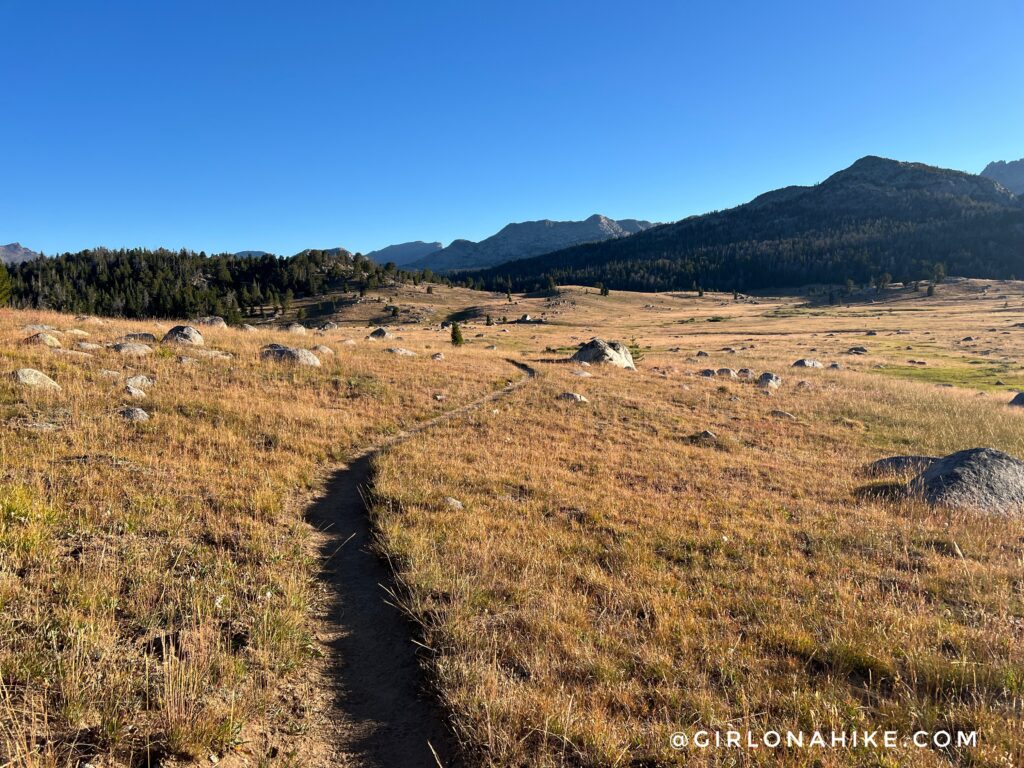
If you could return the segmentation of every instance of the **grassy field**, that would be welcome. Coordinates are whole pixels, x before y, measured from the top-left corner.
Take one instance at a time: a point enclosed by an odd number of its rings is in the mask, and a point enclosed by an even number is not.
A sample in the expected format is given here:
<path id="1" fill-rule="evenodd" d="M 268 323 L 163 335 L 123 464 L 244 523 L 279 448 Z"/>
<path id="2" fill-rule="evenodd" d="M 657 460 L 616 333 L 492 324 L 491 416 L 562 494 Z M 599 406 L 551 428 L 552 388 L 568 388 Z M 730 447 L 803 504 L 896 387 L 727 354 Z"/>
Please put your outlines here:
<path id="1" fill-rule="evenodd" d="M 0 377 L 0 466 L 0 755 L 15 765 L 153 764 L 225 754 L 240 746 L 253 761 L 278 753 L 275 731 L 298 732 L 305 727 L 302 706 L 285 706 L 276 698 L 288 681 L 302 681 L 305 664 L 319 652 L 311 623 L 316 571 L 301 502 L 321 483 L 323 471 L 380 437 L 502 386 L 510 375 L 507 364 L 477 348 L 452 350 L 438 330 L 414 340 L 365 341 L 365 324 L 317 336 L 204 328 L 206 348 L 227 351 L 231 359 L 202 358 L 193 348 L 153 344 L 154 355 L 130 359 L 106 348 L 81 357 L 24 342 L 35 323 L 89 334 L 54 333 L 67 350 L 83 338 L 89 343 L 111 342 L 126 333 L 153 332 L 159 339 L 171 323 L 88 320 L 42 313 L 0 312 L 0 341 L 5 369 Z M 258 349 L 267 342 L 331 347 L 320 368 L 299 368 L 258 359 Z M 10 371 L 24 366 L 44 371 L 62 387 L 57 393 L 25 389 L 11 380 Z M 124 395 L 125 379 L 143 373 L 155 381 L 141 402 Z M 124 406 L 140 406 L 152 416 L 146 423 L 130 424 L 117 414 Z M 382 350 L 398 344 L 420 352 L 417 358 L 397 357 Z M 445 361 L 429 358 L 444 343 Z"/>
<path id="2" fill-rule="evenodd" d="M 530 362 L 539 377 L 503 400 L 417 435 L 379 457 L 373 509 L 381 549 L 399 569 L 405 606 L 421 627 L 437 694 L 475 766 L 817 765 L 1012 766 L 1024 764 L 1024 522 L 888 499 L 860 469 L 879 456 L 990 446 L 1024 457 L 1024 414 L 1005 405 L 1024 378 L 1024 284 L 942 284 L 935 296 L 895 291 L 847 308 L 805 304 L 803 299 L 615 293 L 607 298 L 575 287 L 552 299 L 406 287 L 345 305 L 324 336 L 204 328 L 208 346 L 232 356 L 179 362 L 188 349 L 165 347 L 137 360 L 104 348 L 84 358 L 25 343 L 31 323 L 54 326 L 65 348 L 74 348 L 76 327 L 100 344 L 139 330 L 161 335 L 172 323 L 80 319 L 37 312 L 0 312 L 0 402 L 5 429 L 0 435 L 0 753 L 16 766 L 189 764 L 307 765 L 302 742 L 316 739 L 317 698 L 309 688 L 319 654 L 315 547 L 302 511 L 330 469 L 386 435 L 496 390 L 517 375 L 504 358 Z M 976 749 L 673 751 L 668 736 L 698 728 L 978 730 Z M 627 342 L 643 355 L 636 372 L 555 362 L 592 335 Z M 332 348 L 315 370 L 261 361 L 257 350 L 267 342 Z M 743 381 L 699 377 L 698 370 L 723 367 L 776 371 L 785 383 L 772 397 Z M 49 394 L 19 387 L 7 373 L 22 366 L 42 370 L 63 388 Z M 155 379 L 143 401 L 128 401 L 123 380 L 136 372 Z M 461 317 L 467 346 L 453 349 L 439 323 Z M 799 356 L 842 363 L 842 370 L 791 370 Z M 145 407 L 152 420 L 130 425 L 117 414 L 125 404 Z M 368 324 L 387 320 L 396 340 L 367 341 Z M 588 404 L 556 400 L 566 390 L 585 394 Z M 414 359 L 383 352 L 397 345 L 419 353 Z M 527 313 L 544 324 L 501 324 Z"/>
<path id="3" fill-rule="evenodd" d="M 379 460 L 376 511 L 383 547 L 400 563 L 410 611 L 424 628 L 442 695 L 477 764 L 501 766 L 612 765 L 1020 765 L 1024 760 L 1021 709 L 1024 692 L 1024 607 L 1021 600 L 1024 523 L 942 510 L 879 498 L 859 471 L 867 461 L 895 453 L 943 453 L 987 445 L 1024 456 L 1024 415 L 1007 408 L 1009 394 L 994 392 L 1020 376 L 1021 330 L 1008 330 L 1023 315 L 1019 285 L 1010 313 L 969 285 L 944 288 L 928 305 L 898 297 L 866 316 L 865 307 L 780 311 L 769 302 L 737 304 L 714 298 L 576 295 L 554 325 L 531 329 L 533 348 L 563 348 L 591 333 L 636 340 L 647 350 L 637 372 L 591 368 L 583 379 L 575 366 L 537 361 L 541 379 L 498 410 L 405 443 Z M 808 730 L 978 730 L 980 747 L 968 750 L 822 751 L 672 751 L 669 734 L 699 727 Z M 697 369 L 723 366 L 775 371 L 785 379 L 779 394 L 769 398 L 746 382 L 696 377 Z M 845 370 L 797 371 L 791 361 L 804 356 L 840 362 Z M 556 400 L 564 390 L 584 394 L 588 405 Z M 714 444 L 691 439 L 705 428 L 718 435 Z M 978 356 L 993 360 L 997 370 L 972 367 Z M 432 459 L 437 443 L 447 446 L 443 465 Z M 844 354 L 855 344 L 869 348 L 865 357 Z M 445 497 L 461 500 L 465 509 L 451 509 Z M 939 376 L 922 377 L 940 359 Z"/>

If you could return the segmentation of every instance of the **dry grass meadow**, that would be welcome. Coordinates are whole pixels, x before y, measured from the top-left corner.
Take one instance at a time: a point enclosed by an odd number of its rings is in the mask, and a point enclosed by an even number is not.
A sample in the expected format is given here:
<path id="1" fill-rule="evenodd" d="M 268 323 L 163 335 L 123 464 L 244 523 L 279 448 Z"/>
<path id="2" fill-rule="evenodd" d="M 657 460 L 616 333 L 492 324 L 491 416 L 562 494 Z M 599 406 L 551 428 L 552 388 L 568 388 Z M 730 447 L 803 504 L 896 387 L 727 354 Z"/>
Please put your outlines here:
<path id="1" fill-rule="evenodd" d="M 433 688 L 475 766 L 785 765 L 790 766 L 1018 766 L 1024 764 L 1024 521 L 936 509 L 890 495 L 860 468 L 881 456 L 992 446 L 1024 458 L 1024 412 L 1006 406 L 1015 387 L 1024 387 L 1024 283 L 940 285 L 935 296 L 900 290 L 848 307 L 805 305 L 802 299 L 615 293 L 607 298 L 573 287 L 556 299 L 499 296 L 453 289 L 401 288 L 386 297 L 400 308 L 391 342 L 363 339 L 384 305 L 368 302 L 343 309 L 325 336 L 290 336 L 278 330 L 204 329 L 207 346 L 233 355 L 179 363 L 179 347 L 134 360 L 102 348 L 87 359 L 24 343 L 30 323 L 51 325 L 71 349 L 77 327 L 98 343 L 143 330 L 160 336 L 172 323 L 80 319 L 37 312 L 0 313 L 2 431 L 0 493 L 0 753 L 11 766 L 166 765 L 213 759 L 247 765 L 308 765 L 296 743 L 314 738 L 316 696 L 305 696 L 317 655 L 315 552 L 302 510 L 329 470 L 386 435 L 493 391 L 517 375 L 504 358 L 527 361 L 539 376 L 507 398 L 414 436 L 378 457 L 373 512 L 381 550 L 397 568 L 404 605 L 420 626 Z M 971 750 L 672 751 L 669 734 L 696 728 L 979 730 L 979 747 Z M 636 372 L 559 363 L 592 335 L 634 343 L 644 353 Z M 269 342 L 332 347 L 317 370 L 259 361 L 258 349 Z M 744 380 L 699 377 L 698 370 L 724 367 L 778 372 L 784 385 L 771 397 Z M 37 367 L 62 385 L 53 395 L 23 389 L 7 373 Z M 139 372 L 156 379 L 145 401 L 127 403 L 124 376 Z M 450 315 L 467 318 L 465 347 L 452 348 L 438 323 Z M 800 356 L 842 363 L 842 370 L 792 370 Z M 130 425 L 116 414 L 126 404 L 144 406 L 152 420 Z M 545 324 L 501 324 L 528 311 Z M 566 390 L 586 395 L 587 404 L 556 400 Z M 391 345 L 417 351 L 415 359 L 386 354 Z M 718 440 L 693 439 L 707 428 Z"/>

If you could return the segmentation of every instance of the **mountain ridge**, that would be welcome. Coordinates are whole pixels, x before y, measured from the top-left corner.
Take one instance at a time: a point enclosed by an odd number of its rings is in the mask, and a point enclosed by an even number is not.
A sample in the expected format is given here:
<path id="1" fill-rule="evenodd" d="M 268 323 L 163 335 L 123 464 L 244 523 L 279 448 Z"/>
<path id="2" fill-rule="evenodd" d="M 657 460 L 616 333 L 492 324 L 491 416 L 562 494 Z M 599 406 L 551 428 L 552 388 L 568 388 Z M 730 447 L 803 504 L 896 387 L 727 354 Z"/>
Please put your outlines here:
<path id="1" fill-rule="evenodd" d="M 981 173 L 982 176 L 995 180 L 1011 191 L 1018 195 L 1024 195 L 1024 159 L 1012 161 L 996 161 L 989 163 Z"/>
<path id="2" fill-rule="evenodd" d="M 463 269 L 479 269 L 509 261 L 537 256 L 580 243 L 628 237 L 651 227 L 651 222 L 634 219 L 614 220 L 600 214 L 594 214 L 582 221 L 556 221 L 548 219 L 509 223 L 496 233 L 478 242 L 462 239 L 454 240 L 445 248 L 408 264 L 409 268 L 426 269 L 441 272 Z"/>
<path id="3" fill-rule="evenodd" d="M 492 287 L 502 287 L 509 278 L 515 288 L 541 287 L 549 275 L 561 283 L 603 284 L 620 289 L 688 289 L 697 284 L 746 289 L 789 286 L 814 282 L 866 281 L 885 273 L 909 279 L 923 278 L 940 265 L 979 277 L 1024 274 L 1024 202 L 991 178 L 920 164 L 867 156 L 813 186 L 792 186 L 766 192 L 739 206 L 654 227 L 626 239 L 586 244 L 484 270 L 473 277 Z"/>
<path id="4" fill-rule="evenodd" d="M 15 242 L 6 245 L 0 246 L 0 262 L 7 264 L 15 264 L 31 260 L 37 258 L 40 254 L 24 247 L 19 242 Z"/>

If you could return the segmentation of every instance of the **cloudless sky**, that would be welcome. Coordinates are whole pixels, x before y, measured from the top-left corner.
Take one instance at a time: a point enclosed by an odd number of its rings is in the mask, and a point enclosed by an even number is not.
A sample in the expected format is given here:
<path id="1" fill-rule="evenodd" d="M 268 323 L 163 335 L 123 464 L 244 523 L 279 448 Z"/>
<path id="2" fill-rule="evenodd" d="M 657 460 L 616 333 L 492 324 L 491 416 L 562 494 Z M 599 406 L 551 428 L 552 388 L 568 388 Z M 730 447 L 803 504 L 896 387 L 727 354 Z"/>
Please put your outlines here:
<path id="1" fill-rule="evenodd" d="M 512 220 L 584 218 L 592 213 L 666 221 L 738 204 L 779 185 L 815 183 L 869 153 L 978 172 L 991 160 L 1024 157 L 1024 4 L 1018 0 L 805 2 L 586 1 L 366 0 L 360 2 L 232 0 L 0 0 L 0 244 L 13 241 L 49 253 L 101 245 L 186 247 L 211 252 L 259 249 L 288 254 L 307 247 L 339 246 L 363 252 L 406 240 L 482 239 Z"/>

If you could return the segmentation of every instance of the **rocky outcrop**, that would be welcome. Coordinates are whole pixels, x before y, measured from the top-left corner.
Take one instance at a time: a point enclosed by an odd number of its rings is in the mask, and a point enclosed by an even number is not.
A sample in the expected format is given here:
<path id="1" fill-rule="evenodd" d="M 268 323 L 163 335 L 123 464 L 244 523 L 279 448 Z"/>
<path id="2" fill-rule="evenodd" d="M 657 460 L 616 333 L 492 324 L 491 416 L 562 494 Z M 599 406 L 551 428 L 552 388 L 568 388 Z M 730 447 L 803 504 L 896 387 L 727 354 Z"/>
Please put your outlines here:
<path id="1" fill-rule="evenodd" d="M 1010 191 L 1017 195 L 1024 195 L 1024 159 L 1013 161 L 997 161 L 991 163 L 982 171 L 981 175 L 994 180 Z"/>
<path id="2" fill-rule="evenodd" d="M 635 370 L 634 362 L 628 347 L 618 341 L 609 342 L 596 338 L 584 344 L 580 348 L 572 357 L 572 361 L 594 364 L 608 364 L 628 370 Z"/>

